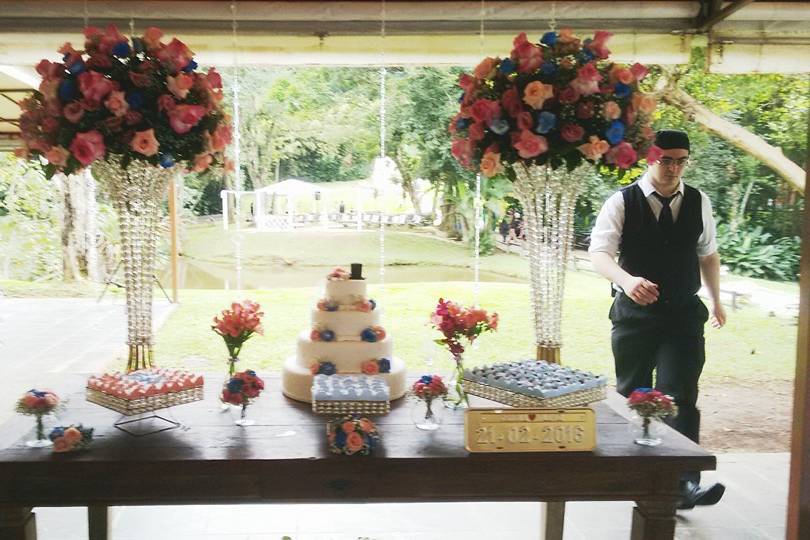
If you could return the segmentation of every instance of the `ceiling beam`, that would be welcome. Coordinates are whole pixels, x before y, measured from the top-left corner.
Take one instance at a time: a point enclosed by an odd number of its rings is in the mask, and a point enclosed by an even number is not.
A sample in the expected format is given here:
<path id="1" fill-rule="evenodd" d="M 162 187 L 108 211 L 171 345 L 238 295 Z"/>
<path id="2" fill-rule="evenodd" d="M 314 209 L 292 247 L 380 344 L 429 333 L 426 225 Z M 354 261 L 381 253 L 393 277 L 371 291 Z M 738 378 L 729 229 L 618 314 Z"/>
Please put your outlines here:
<path id="1" fill-rule="evenodd" d="M 710 2 L 711 9 L 704 21 L 702 17 L 699 17 L 696 23 L 696 27 L 690 33 L 695 33 L 702 34 L 710 31 L 713 26 L 726 19 L 733 14 L 741 9 L 754 2 L 754 0 L 734 0 L 723 9 L 717 10 L 718 2 Z"/>

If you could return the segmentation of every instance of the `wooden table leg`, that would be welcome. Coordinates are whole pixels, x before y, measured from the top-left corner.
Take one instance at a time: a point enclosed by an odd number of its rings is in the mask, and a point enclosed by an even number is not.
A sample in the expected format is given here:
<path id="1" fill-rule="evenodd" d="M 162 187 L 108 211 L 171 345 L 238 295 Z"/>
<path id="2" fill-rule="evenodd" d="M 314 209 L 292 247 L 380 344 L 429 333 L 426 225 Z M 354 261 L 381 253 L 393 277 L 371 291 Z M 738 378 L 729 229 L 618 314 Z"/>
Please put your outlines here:
<path id="1" fill-rule="evenodd" d="M 0 538 L 11 540 L 37 540 L 35 515 L 32 511 L 32 507 L 14 507 L 0 506 Z"/>
<path id="2" fill-rule="evenodd" d="M 88 513 L 89 540 L 108 540 L 109 536 L 108 507 L 106 506 L 88 506 Z"/>
<path id="3" fill-rule="evenodd" d="M 547 540 L 562 540 L 564 527 L 565 501 L 556 501 L 554 502 L 546 502 L 543 506 L 544 528 L 542 539 Z"/>
<path id="4" fill-rule="evenodd" d="M 674 538 L 675 526 L 675 514 L 676 506 L 675 502 L 652 502 L 636 501 L 636 506 L 633 510 L 631 534 L 631 540 L 670 540 Z"/>

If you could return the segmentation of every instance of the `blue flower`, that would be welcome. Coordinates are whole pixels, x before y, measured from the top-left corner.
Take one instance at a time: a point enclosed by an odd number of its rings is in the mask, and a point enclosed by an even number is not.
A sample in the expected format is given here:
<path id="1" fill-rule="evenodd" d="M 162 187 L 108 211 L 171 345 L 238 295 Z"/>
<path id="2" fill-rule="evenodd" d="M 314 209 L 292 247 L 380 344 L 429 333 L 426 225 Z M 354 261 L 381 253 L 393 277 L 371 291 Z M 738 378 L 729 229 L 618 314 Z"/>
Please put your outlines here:
<path id="1" fill-rule="evenodd" d="M 611 145 L 615 145 L 619 143 L 623 138 L 625 131 L 625 127 L 623 123 L 619 120 L 613 120 L 609 125 L 605 132 L 605 136 L 608 141 Z"/>
<path id="2" fill-rule="evenodd" d="M 170 155 L 166 154 L 161 154 L 159 160 L 161 167 L 166 168 L 170 168 L 174 166 L 174 161 Z"/>
<path id="3" fill-rule="evenodd" d="M 433 379 L 432 376 L 428 375 L 424 375 L 420 378 L 420 382 L 421 382 L 426 385 L 431 383 Z"/>
<path id="4" fill-rule="evenodd" d="M 371 328 L 365 328 L 361 333 L 361 340 L 368 342 L 377 342 L 377 335 L 375 331 Z"/>
<path id="5" fill-rule="evenodd" d="M 346 434 L 338 425 L 335 435 L 335 446 L 340 447 L 344 447 L 346 443 Z"/>
<path id="6" fill-rule="evenodd" d="M 73 63 L 68 67 L 68 71 L 73 75 L 78 75 L 87 70 L 85 64 L 82 60 L 80 60 Z"/>
<path id="7" fill-rule="evenodd" d="M 64 435 L 64 428 L 60 427 L 57 427 L 53 429 L 49 435 L 49 439 L 52 441 Z"/>
<path id="8" fill-rule="evenodd" d="M 256 372 L 253 370 L 246 370 L 245 372 L 247 375 L 255 377 L 256 376 Z"/>
<path id="9" fill-rule="evenodd" d="M 371 309 L 372 311 L 376 309 L 376 304 L 375 300 L 371 299 L 368 300 L 368 301 L 371 307 Z"/>
<path id="10" fill-rule="evenodd" d="M 460 130 L 462 129 L 466 129 L 469 124 L 469 119 L 463 118 L 461 118 L 456 121 L 456 128 Z"/>
<path id="11" fill-rule="evenodd" d="M 144 101 L 144 97 L 142 92 L 137 91 L 131 93 L 126 96 L 126 100 L 131 108 L 136 110 L 141 108 Z"/>
<path id="12" fill-rule="evenodd" d="M 58 93 L 59 97 L 62 101 L 66 103 L 71 101 L 77 96 L 75 82 L 72 80 L 64 79 L 60 84 L 58 88 Z"/>
<path id="13" fill-rule="evenodd" d="M 498 135 L 502 135 L 509 131 L 509 125 L 507 121 L 503 119 L 496 119 L 488 126 L 492 131 Z"/>
<path id="14" fill-rule="evenodd" d="M 390 372 L 391 364 L 390 360 L 386 358 L 381 358 L 378 362 L 378 366 L 380 374 L 381 373 L 388 373 Z"/>
<path id="15" fill-rule="evenodd" d="M 234 378 L 229 381 L 226 386 L 228 391 L 232 393 L 240 393 L 242 390 L 244 384 L 244 380 Z"/>
<path id="16" fill-rule="evenodd" d="M 335 333 L 331 330 L 326 329 L 320 332 L 321 339 L 326 342 L 329 342 L 334 341 L 335 337 Z"/>
<path id="17" fill-rule="evenodd" d="M 540 71 L 541 75 L 546 76 L 553 76 L 557 73 L 558 69 L 557 65 L 552 62 L 544 62 L 540 67 Z"/>
<path id="18" fill-rule="evenodd" d="M 557 40 L 557 34 L 553 31 L 549 31 L 544 34 L 541 38 L 540 43 L 544 44 L 550 47 L 552 47 L 556 44 Z"/>
<path id="19" fill-rule="evenodd" d="M 499 70 L 504 74 L 509 74 L 515 71 L 516 67 L 515 63 L 510 58 L 506 58 L 501 61 L 499 66 Z"/>
<path id="20" fill-rule="evenodd" d="M 321 362 L 320 367 L 318 373 L 329 376 L 336 374 L 336 368 L 334 364 L 330 362 Z"/>
<path id="21" fill-rule="evenodd" d="M 193 60 L 192 60 L 181 70 L 188 73 L 190 73 L 191 72 L 198 67 L 198 64 Z"/>
<path id="22" fill-rule="evenodd" d="M 621 83 L 616 83 L 614 87 L 614 94 L 618 97 L 622 98 L 627 97 L 631 94 L 631 89 L 628 85 Z"/>
<path id="23" fill-rule="evenodd" d="M 589 49 L 584 49 L 578 53 L 577 57 L 581 63 L 588 63 L 594 59 L 594 53 Z"/>
<path id="24" fill-rule="evenodd" d="M 119 43 L 113 47 L 112 52 L 113 55 L 119 57 L 126 57 L 130 55 L 131 49 L 128 43 L 124 42 Z"/>
<path id="25" fill-rule="evenodd" d="M 647 393 L 653 390 L 652 388 L 646 387 L 639 387 L 641 388 L 637 388 L 636 391 Z"/>
<path id="26" fill-rule="evenodd" d="M 330 301 L 326 303 L 326 311 L 333 312 L 338 311 L 339 307 L 339 306 L 336 302 Z"/>
<path id="27" fill-rule="evenodd" d="M 546 111 L 542 111 L 539 115 L 537 119 L 538 126 L 535 129 L 535 131 L 540 134 L 546 134 L 556 126 L 556 122 L 557 118 L 553 113 Z"/>

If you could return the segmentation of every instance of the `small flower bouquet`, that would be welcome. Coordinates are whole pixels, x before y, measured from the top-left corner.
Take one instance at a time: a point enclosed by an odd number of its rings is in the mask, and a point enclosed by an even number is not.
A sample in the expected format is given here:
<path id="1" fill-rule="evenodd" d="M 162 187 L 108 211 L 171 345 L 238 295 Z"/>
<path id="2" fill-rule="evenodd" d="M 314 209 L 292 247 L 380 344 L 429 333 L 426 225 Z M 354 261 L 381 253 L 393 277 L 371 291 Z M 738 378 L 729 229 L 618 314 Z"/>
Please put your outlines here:
<path id="1" fill-rule="evenodd" d="M 57 453 L 70 452 L 89 448 L 93 437 L 93 428 L 86 428 L 80 424 L 78 425 L 71 425 L 67 427 L 62 426 L 56 427 L 49 433 L 49 438 L 53 445 L 53 452 Z"/>
<path id="2" fill-rule="evenodd" d="M 236 373 L 227 381 L 223 387 L 221 395 L 221 402 L 241 407 L 240 419 L 236 420 L 236 424 L 242 426 L 255 425 L 255 421 L 246 419 L 247 407 L 253 400 L 259 396 L 264 387 L 264 381 L 252 370 Z"/>
<path id="3" fill-rule="evenodd" d="M 17 401 L 16 412 L 25 415 L 36 417 L 36 439 L 25 443 L 31 447 L 39 447 L 50 446 L 50 442 L 45 436 L 43 421 L 43 416 L 55 412 L 60 406 L 61 402 L 59 397 L 53 391 L 32 389 L 27 392 Z"/>
<path id="4" fill-rule="evenodd" d="M 461 340 L 465 338 L 470 345 L 483 333 L 497 330 L 499 318 L 497 313 L 488 314 L 486 310 L 473 307 L 465 307 L 457 303 L 440 298 L 435 310 L 431 315 L 431 325 L 443 334 L 442 338 L 434 340 L 436 343 L 447 347 L 455 360 L 455 373 L 451 384 L 456 394 L 452 401 L 457 406 L 468 403 L 468 399 L 462 387 L 463 367 L 463 354 L 465 350 Z"/>
<path id="5" fill-rule="evenodd" d="M 374 423 L 367 418 L 349 415 L 327 422 L 327 438 L 330 452 L 336 454 L 353 455 L 351 454 L 369 455 L 380 442 L 380 436 Z"/>
<path id="6" fill-rule="evenodd" d="M 661 419 L 669 416 L 673 416 L 677 415 L 677 408 L 672 397 L 654 389 L 648 388 L 638 388 L 631 393 L 627 400 L 628 405 L 631 410 L 635 411 L 642 420 L 642 435 L 634 441 L 638 444 L 649 446 L 655 446 L 661 443 L 661 439 L 651 436 L 650 429 L 652 419 Z"/>
<path id="7" fill-rule="evenodd" d="M 344 269 L 340 267 L 335 267 L 327 276 L 327 280 L 332 281 L 342 281 L 349 280 L 351 276 L 349 272 Z"/>
<path id="8" fill-rule="evenodd" d="M 442 376 L 435 375 L 423 375 L 412 385 L 410 394 L 416 401 L 412 411 L 412 418 L 417 428 L 427 430 L 434 430 L 439 428 L 441 420 L 440 416 L 442 409 L 433 407 L 433 403 L 434 399 L 446 396 L 448 390 L 442 379 Z"/>
<path id="9" fill-rule="evenodd" d="M 235 373 L 235 364 L 245 342 L 256 334 L 263 334 L 263 329 L 261 325 L 261 317 L 265 314 L 260 309 L 260 305 L 250 300 L 246 300 L 241 303 L 232 303 L 231 308 L 222 311 L 220 315 L 214 318 L 214 324 L 212 328 L 216 333 L 223 337 L 229 353 L 229 376 L 233 377 Z"/>

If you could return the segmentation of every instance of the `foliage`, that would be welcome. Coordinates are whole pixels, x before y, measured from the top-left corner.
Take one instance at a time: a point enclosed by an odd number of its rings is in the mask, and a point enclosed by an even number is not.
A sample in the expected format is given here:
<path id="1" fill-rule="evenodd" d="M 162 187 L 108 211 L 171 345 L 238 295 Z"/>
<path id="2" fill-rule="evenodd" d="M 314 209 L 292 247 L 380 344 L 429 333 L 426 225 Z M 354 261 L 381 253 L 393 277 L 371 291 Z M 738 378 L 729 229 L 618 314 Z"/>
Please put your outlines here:
<path id="1" fill-rule="evenodd" d="M 105 31 L 92 27 L 85 28 L 85 50 L 76 50 L 67 42 L 58 50 L 63 56 L 62 64 L 43 60 L 37 66 L 37 71 L 43 78 L 38 91 L 21 103 L 20 129 L 24 144 L 18 155 L 28 158 L 44 157 L 48 162 L 44 169 L 48 178 L 60 171 L 70 175 L 99 159 L 119 155 L 124 168 L 133 159 L 143 160 L 155 166 L 170 167 L 179 162 L 198 172 L 220 159 L 231 137 L 229 121 L 219 103 L 223 98 L 221 78 L 213 68 L 206 74 L 195 72 L 197 65 L 186 45 L 174 38 L 168 45 L 161 42 L 162 32 L 154 27 L 148 28 L 143 36 L 130 40 L 110 24 Z"/>
<path id="2" fill-rule="evenodd" d="M 800 258 L 800 249 L 801 241 L 799 237 L 787 237 L 775 238 L 769 233 L 764 231 L 763 226 L 758 226 L 748 229 L 740 227 L 734 228 L 724 223 L 719 223 L 717 229 L 717 239 L 722 262 L 730 268 L 734 273 L 745 276 L 786 281 L 796 281 L 798 277 Z"/>

